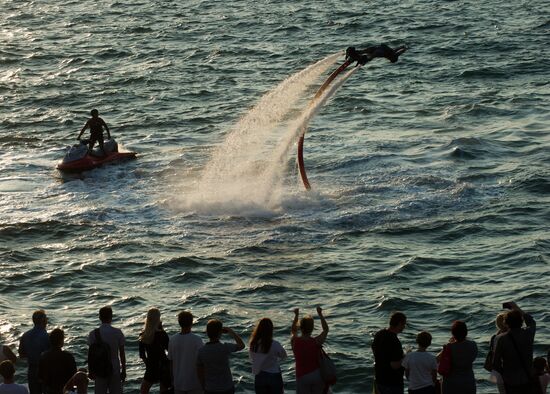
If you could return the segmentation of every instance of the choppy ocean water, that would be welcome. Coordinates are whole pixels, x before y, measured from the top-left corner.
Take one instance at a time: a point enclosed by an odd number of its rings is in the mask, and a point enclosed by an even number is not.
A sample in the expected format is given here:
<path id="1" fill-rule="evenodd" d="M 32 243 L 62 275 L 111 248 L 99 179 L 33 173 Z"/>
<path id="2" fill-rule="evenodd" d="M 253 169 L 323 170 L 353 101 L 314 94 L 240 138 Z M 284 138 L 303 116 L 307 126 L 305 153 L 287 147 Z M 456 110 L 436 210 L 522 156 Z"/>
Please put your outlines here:
<path id="1" fill-rule="evenodd" d="M 403 310 L 409 317 L 409 328 L 401 335 L 404 346 L 413 346 L 416 332 L 426 329 L 434 335 L 433 351 L 447 341 L 451 321 L 464 318 L 481 351 L 475 369 L 479 393 L 495 392 L 482 366 L 494 319 L 503 301 L 517 300 L 538 322 L 535 353 L 544 354 L 550 345 L 549 304 L 550 87 L 549 54 L 550 10 L 546 2 L 394 2 L 298 4 L 291 2 L 108 2 L 1 1 L 0 34 L 0 341 L 13 345 L 30 325 L 30 315 L 35 308 L 46 308 L 53 326 L 63 325 L 68 335 L 67 347 L 84 366 L 86 334 L 97 325 L 97 309 L 106 303 L 114 306 L 115 324 L 126 332 L 129 374 L 127 392 L 137 392 L 144 369 L 137 355 L 137 339 L 146 310 L 152 305 L 161 308 L 168 333 L 177 332 L 176 312 L 190 308 L 198 319 L 196 331 L 202 331 L 208 318 L 218 317 L 247 338 L 256 320 L 264 315 L 274 319 L 278 339 L 286 345 L 294 306 L 312 314 L 317 303 L 324 307 L 331 330 L 327 347 L 340 368 L 336 393 L 370 393 L 373 371 L 370 344 L 372 334 L 385 325 L 392 310 Z M 319 85 L 344 56 L 320 69 L 297 73 L 353 44 L 359 47 L 383 42 L 411 47 L 396 65 L 378 60 L 355 72 L 310 122 L 305 144 L 305 160 L 313 190 L 305 193 L 298 179 L 292 126 Z M 138 160 L 89 172 L 78 178 L 64 178 L 54 169 L 66 146 L 72 144 L 92 107 L 97 107 L 121 145 L 138 153 Z M 251 392 L 254 385 L 245 353 L 232 359 L 238 392 Z M 294 388 L 293 363 L 283 364 L 288 391 Z"/>

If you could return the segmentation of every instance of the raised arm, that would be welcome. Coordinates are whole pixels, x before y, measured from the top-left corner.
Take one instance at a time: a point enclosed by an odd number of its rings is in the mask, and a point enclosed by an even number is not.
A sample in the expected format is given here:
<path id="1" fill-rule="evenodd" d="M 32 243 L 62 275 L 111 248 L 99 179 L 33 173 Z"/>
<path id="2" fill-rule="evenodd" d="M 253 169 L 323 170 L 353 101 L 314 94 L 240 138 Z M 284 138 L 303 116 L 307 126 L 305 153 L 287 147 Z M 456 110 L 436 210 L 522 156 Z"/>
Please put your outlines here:
<path id="1" fill-rule="evenodd" d="M 299 312 L 299 308 L 295 308 L 293 312 L 294 312 L 294 317 L 291 328 L 291 337 L 293 338 L 297 335 L 298 327 Z"/>
<path id="2" fill-rule="evenodd" d="M 235 341 L 237 345 L 237 351 L 243 350 L 245 347 L 245 345 L 241 337 L 237 334 L 230 328 L 225 327 L 223 330 L 232 337 Z"/>
<path id="3" fill-rule="evenodd" d="M 319 344 L 323 344 L 325 341 L 327 337 L 329 330 L 329 328 L 324 316 L 323 317 L 322 308 L 318 305 L 316 309 L 321 322 L 322 330 L 321 334 L 320 334 L 315 338 L 316 340 Z"/>
<path id="4" fill-rule="evenodd" d="M 511 309 L 519 311 L 521 313 L 526 327 L 525 326 L 524 330 L 529 333 L 531 342 L 535 341 L 534 340 L 535 335 L 536 331 L 536 323 L 532 316 L 521 309 L 515 302 L 511 302 Z"/>

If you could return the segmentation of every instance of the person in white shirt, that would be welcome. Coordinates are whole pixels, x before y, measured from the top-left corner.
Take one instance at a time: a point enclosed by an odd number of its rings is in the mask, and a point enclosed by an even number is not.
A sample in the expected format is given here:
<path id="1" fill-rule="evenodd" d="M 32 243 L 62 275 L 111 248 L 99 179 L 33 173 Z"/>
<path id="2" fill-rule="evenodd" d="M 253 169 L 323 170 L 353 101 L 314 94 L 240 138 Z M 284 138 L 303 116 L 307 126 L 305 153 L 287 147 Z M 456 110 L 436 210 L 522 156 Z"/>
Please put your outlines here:
<path id="1" fill-rule="evenodd" d="M 23 385 L 18 384 L 14 383 L 15 369 L 13 363 L 9 360 L 5 360 L 0 363 L 0 374 L 3 378 L 3 384 L 0 384 L 0 394 L 29 394 L 28 389 Z"/>
<path id="2" fill-rule="evenodd" d="M 122 394 L 123 390 L 123 383 L 126 379 L 125 337 L 121 330 L 111 326 L 113 316 L 113 312 L 111 306 L 106 306 L 99 309 L 99 317 L 102 323 L 99 328 L 91 331 L 88 338 L 88 346 L 98 341 L 97 332 L 101 340 L 109 345 L 111 355 L 112 373 L 109 377 L 102 377 L 94 376 L 95 384 L 94 390 L 95 394 Z"/>
<path id="3" fill-rule="evenodd" d="M 425 350 L 431 345 L 432 337 L 429 333 L 424 331 L 417 335 L 416 340 L 418 346 L 418 350 L 407 354 L 402 361 L 402 365 L 405 369 L 405 372 L 409 382 L 408 394 L 436 394 L 435 385 L 437 378 L 437 363 L 436 356 Z"/>
<path id="4" fill-rule="evenodd" d="M 196 371 L 196 366 L 198 350 L 203 346 L 203 342 L 201 338 L 191 332 L 193 323 L 193 315 L 187 311 L 183 311 L 178 314 L 178 322 L 181 328 L 181 332 L 172 336 L 169 341 L 168 350 L 168 359 L 171 361 L 175 394 L 202 394 L 203 390 Z"/>
<path id="5" fill-rule="evenodd" d="M 250 339 L 249 348 L 249 356 L 252 363 L 252 372 L 255 376 L 255 380 L 254 384 L 256 393 L 283 393 L 284 386 L 280 367 L 279 363 L 287 357 L 287 353 L 279 342 L 273 339 L 273 322 L 268 318 L 262 318 L 258 323 L 255 328 Z"/>

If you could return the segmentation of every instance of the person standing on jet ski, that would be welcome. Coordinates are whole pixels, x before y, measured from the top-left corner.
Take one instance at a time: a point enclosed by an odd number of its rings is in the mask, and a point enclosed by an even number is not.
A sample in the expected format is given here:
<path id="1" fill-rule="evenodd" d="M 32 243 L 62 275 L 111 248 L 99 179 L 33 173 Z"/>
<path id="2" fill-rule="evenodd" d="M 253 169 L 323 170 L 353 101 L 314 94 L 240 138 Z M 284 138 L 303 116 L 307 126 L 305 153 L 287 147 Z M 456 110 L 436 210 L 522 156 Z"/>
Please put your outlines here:
<path id="1" fill-rule="evenodd" d="M 401 46 L 397 48 L 393 49 L 385 44 L 380 45 L 367 47 L 366 49 L 358 50 L 354 47 L 348 47 L 346 51 L 346 60 L 357 61 L 357 64 L 365 65 L 365 64 L 373 59 L 378 57 L 382 57 L 387 58 L 390 62 L 394 63 L 398 61 L 399 56 L 407 50 L 407 46 Z"/>
<path id="2" fill-rule="evenodd" d="M 76 140 L 79 140 L 86 129 L 90 127 L 89 152 L 91 153 L 94 146 L 97 141 L 101 150 L 104 156 L 107 155 L 104 148 L 103 127 L 105 127 L 107 134 L 107 139 L 111 139 L 109 129 L 107 125 L 103 119 L 99 117 L 99 113 L 97 109 L 91 109 L 91 116 L 93 117 L 88 120 L 82 129 Z"/>

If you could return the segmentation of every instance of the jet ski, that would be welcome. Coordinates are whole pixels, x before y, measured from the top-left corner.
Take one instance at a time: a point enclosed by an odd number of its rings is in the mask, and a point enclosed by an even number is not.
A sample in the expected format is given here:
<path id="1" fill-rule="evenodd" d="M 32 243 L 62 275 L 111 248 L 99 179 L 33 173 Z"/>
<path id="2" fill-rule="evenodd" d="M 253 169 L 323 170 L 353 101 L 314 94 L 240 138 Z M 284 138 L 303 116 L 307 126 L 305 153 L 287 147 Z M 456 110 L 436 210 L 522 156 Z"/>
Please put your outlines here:
<path id="1" fill-rule="evenodd" d="M 104 142 L 104 148 L 106 155 L 97 147 L 91 152 L 88 151 L 88 140 L 81 140 L 79 144 L 67 147 L 66 153 L 63 159 L 58 164 L 56 168 L 61 171 L 66 172 L 81 172 L 90 170 L 101 166 L 105 164 L 136 158 L 136 152 L 119 152 L 117 142 L 113 139 L 109 139 Z"/>

